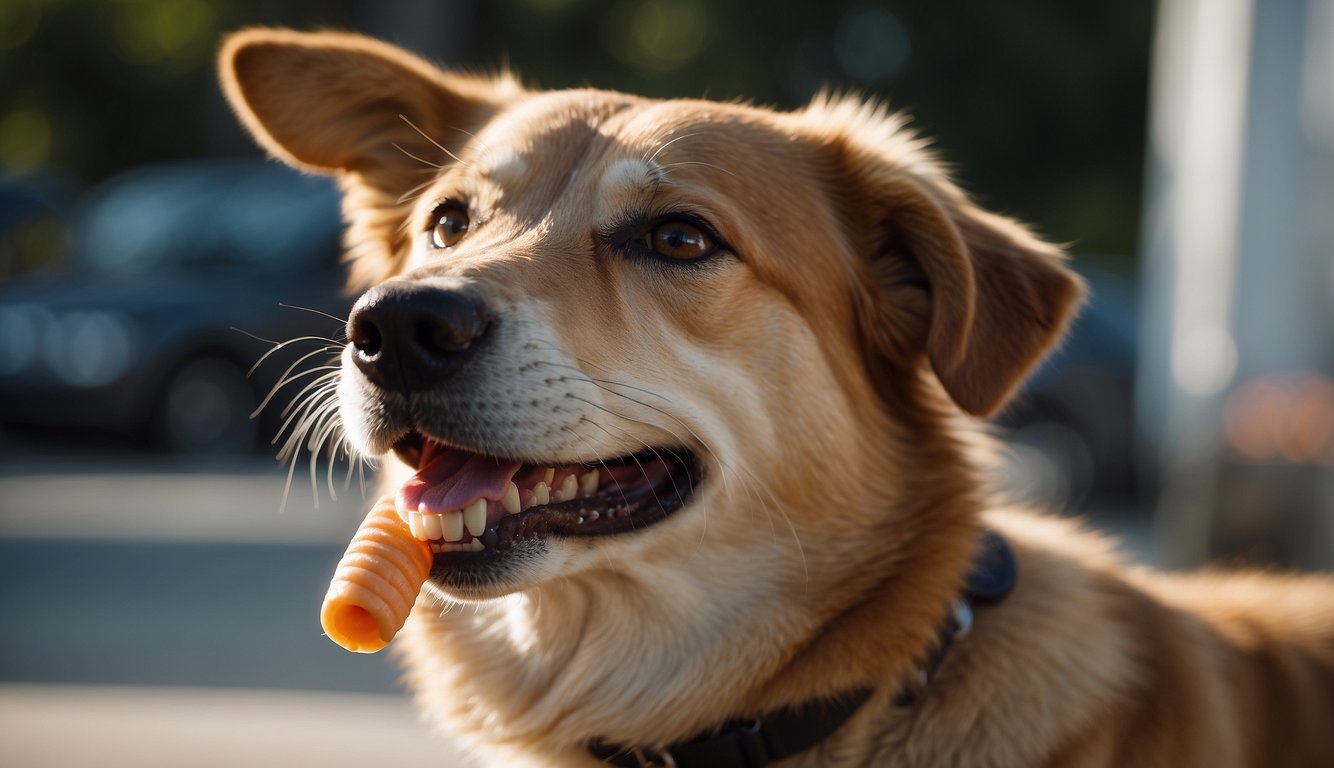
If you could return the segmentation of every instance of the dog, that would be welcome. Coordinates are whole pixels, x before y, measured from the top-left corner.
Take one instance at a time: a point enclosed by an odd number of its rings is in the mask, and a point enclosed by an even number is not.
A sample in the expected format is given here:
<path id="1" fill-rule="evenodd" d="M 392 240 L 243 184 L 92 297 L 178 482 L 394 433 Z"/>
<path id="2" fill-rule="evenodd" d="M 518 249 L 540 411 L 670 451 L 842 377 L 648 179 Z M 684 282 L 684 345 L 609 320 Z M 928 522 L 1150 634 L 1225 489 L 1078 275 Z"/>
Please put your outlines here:
<path id="1" fill-rule="evenodd" d="M 219 57 L 223 87 L 238 117 L 274 157 L 308 171 L 335 175 L 342 187 L 353 305 L 336 396 L 346 437 L 363 455 L 381 457 L 386 491 L 435 555 L 430 577 L 394 646 L 420 710 L 451 740 L 487 765 L 1082 766 L 1310 766 L 1334 764 L 1334 580 L 1317 576 L 1162 574 L 1122 562 L 1111 542 L 1068 522 L 1002 504 L 987 482 L 992 450 L 978 418 L 994 414 L 1061 335 L 1084 293 L 1061 252 L 1012 221 L 974 206 L 897 114 L 854 98 L 824 95 L 795 112 L 693 100 L 653 100 L 601 90 L 529 91 L 512 76 L 446 72 L 394 46 L 352 34 L 250 29 L 229 36 Z"/>

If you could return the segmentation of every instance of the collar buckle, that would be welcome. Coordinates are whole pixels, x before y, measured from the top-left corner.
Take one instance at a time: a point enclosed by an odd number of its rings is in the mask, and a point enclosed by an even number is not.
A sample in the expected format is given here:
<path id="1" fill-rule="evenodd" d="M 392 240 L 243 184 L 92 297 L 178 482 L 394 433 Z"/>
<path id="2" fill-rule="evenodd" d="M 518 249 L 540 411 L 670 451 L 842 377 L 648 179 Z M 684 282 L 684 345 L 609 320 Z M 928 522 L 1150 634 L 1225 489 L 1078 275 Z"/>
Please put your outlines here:
<path id="1" fill-rule="evenodd" d="M 677 762 L 669 749 L 660 750 L 649 747 L 636 747 L 630 751 L 630 755 L 637 762 L 637 768 L 677 768 Z"/>

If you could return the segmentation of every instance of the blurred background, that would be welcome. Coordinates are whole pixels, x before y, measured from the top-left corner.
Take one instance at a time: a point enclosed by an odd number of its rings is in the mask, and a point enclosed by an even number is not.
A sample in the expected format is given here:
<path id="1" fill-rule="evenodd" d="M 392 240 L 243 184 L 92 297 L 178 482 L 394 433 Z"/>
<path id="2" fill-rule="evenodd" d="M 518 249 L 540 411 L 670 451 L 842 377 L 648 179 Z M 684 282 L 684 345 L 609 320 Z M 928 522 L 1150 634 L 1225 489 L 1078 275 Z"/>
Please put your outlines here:
<path id="1" fill-rule="evenodd" d="M 702 0 L 341 0 L 208 3 L 203 0 L 7 0 L 0 4 L 0 378 L 0 748 L 0 765 L 68 765 L 94 758 L 108 765 L 351 764 L 387 755 L 436 760 L 451 753 L 418 728 L 387 658 L 350 656 L 322 638 L 315 615 L 328 576 L 364 509 L 362 475 L 317 427 L 307 444 L 288 440 L 302 420 L 325 424 L 292 400 L 320 383 L 350 298 L 341 294 L 336 197 L 328 180 L 300 176 L 264 160 L 230 115 L 214 81 L 213 59 L 223 33 L 250 24 L 355 30 L 387 38 L 452 67 L 513 68 L 533 87 L 598 86 L 658 96 L 704 96 L 796 108 L 825 86 L 861 91 L 908 111 L 977 200 L 1068 246 L 1094 294 L 1068 340 L 999 419 L 1007 445 L 1006 490 L 1125 537 L 1128 557 L 1171 568 L 1218 562 L 1325 570 L 1334 561 L 1334 0 L 901 1 L 709 2 Z M 373 754 L 360 734 L 377 733 Z"/>

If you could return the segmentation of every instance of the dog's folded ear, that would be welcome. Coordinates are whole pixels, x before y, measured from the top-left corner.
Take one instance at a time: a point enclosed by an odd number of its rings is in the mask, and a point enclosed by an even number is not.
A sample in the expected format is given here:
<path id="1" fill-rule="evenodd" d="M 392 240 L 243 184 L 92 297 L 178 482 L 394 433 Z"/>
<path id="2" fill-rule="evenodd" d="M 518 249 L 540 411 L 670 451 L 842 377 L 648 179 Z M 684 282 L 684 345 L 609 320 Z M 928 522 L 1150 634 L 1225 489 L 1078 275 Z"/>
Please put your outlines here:
<path id="1" fill-rule="evenodd" d="M 386 276 L 395 254 L 401 251 L 402 197 L 441 167 L 448 165 L 473 131 L 523 91 L 510 77 L 475 77 L 444 71 L 397 47 L 360 35 L 328 32 L 310 33 L 257 27 L 227 37 L 219 56 L 219 75 L 228 101 L 246 126 L 269 152 L 288 163 L 306 170 L 340 174 L 350 209 L 356 208 L 347 240 L 360 248 L 375 242 L 376 259 L 354 252 L 354 282 L 373 282 Z"/>
<path id="2" fill-rule="evenodd" d="M 1082 281 L 1064 266 L 1063 252 L 1031 235 L 1021 224 L 977 208 L 945 175 L 922 146 L 902 129 L 901 120 L 874 108 L 847 102 L 817 102 L 805 114 L 820 120 L 821 139 L 836 151 L 839 179 L 835 197 L 852 229 L 861 283 L 855 287 L 857 309 L 865 337 L 876 353 L 900 359 L 925 353 L 935 375 L 958 406 L 971 414 L 986 416 L 1000 408 L 1031 369 L 1060 338 L 1084 294 Z"/>

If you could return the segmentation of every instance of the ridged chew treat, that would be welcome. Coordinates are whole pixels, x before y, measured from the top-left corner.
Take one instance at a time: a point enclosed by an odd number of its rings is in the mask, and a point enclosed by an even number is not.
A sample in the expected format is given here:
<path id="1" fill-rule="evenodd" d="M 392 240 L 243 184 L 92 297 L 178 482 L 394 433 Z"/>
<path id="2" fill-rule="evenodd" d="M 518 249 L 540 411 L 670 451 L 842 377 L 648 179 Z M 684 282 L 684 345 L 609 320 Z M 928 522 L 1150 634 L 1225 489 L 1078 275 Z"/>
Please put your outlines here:
<path id="1" fill-rule="evenodd" d="M 393 496 L 379 500 L 357 530 L 335 571 L 321 609 L 321 623 L 329 638 L 351 652 L 372 653 L 384 648 L 404 624 L 431 567 L 432 554 L 426 543 L 416 540 L 398 515 Z"/>

